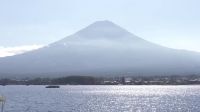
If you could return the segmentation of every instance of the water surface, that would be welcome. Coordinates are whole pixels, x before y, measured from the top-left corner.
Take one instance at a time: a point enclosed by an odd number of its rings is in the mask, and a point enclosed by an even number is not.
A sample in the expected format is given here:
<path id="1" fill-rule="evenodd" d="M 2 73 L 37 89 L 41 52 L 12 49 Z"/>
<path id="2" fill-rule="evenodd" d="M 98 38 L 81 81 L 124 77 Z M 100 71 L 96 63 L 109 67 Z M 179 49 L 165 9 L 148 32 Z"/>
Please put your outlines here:
<path id="1" fill-rule="evenodd" d="M 6 103 L 5 112 L 200 112 L 200 86 L 98 86 L 61 86 L 61 88 L 55 89 L 48 89 L 43 86 L 0 86 L 0 94 L 3 94 L 7 99 Z"/>

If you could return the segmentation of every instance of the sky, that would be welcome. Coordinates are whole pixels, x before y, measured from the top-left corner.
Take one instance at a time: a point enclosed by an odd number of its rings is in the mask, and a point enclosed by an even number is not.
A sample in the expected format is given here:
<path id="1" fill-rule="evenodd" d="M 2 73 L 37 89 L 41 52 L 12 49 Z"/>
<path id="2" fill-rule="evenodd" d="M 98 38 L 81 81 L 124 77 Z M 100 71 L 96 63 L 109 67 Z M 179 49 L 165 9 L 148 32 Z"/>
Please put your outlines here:
<path id="1" fill-rule="evenodd" d="M 0 0 L 0 57 L 8 56 L 39 48 L 66 37 L 96 21 L 107 20 L 111 21 L 126 29 L 130 32 L 144 39 L 170 48 L 190 50 L 200 52 L 200 7 L 200 0 Z"/>

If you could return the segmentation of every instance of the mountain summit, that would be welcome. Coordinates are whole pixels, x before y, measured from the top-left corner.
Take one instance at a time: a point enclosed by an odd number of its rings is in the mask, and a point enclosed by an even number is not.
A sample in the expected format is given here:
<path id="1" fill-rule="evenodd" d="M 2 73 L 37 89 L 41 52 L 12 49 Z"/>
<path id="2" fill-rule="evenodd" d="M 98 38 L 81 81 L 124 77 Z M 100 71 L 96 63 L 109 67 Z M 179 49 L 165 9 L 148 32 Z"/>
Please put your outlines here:
<path id="1" fill-rule="evenodd" d="M 91 39 L 96 38 L 94 39 L 99 38 L 105 38 L 109 39 L 118 38 L 116 39 L 121 38 L 126 38 L 131 36 L 131 34 L 127 31 L 119 26 L 109 21 L 100 21 L 96 22 L 90 25 L 84 29 L 78 32 L 77 31 L 77 35 L 79 35 L 83 37 L 81 38 L 86 38 Z"/>
<path id="2" fill-rule="evenodd" d="M 79 31 L 74 34 L 67 37 L 63 39 L 53 43 L 43 48 L 33 51 L 18 55 L 4 58 L 0 58 L 0 73 L 2 77 L 20 77 L 37 77 L 39 76 L 54 77 L 72 75 L 111 76 L 122 75 L 132 76 L 137 75 L 181 75 L 196 74 L 200 74 L 200 53 L 191 52 L 172 49 L 161 46 L 150 42 L 138 37 L 117 25 L 109 21 L 98 21 Z"/>
<path id="3" fill-rule="evenodd" d="M 88 45 L 89 44 L 96 44 L 96 45 L 100 44 L 105 47 L 108 43 L 110 45 L 123 44 L 127 44 L 125 45 L 126 47 L 128 43 L 129 45 L 127 46 L 134 45 L 138 45 L 141 47 L 144 45 L 142 44 L 146 44 L 146 47 L 151 46 L 155 46 L 155 44 L 153 44 L 144 40 L 143 39 L 138 37 L 117 25 L 110 21 L 106 20 L 104 21 L 99 21 L 95 22 L 83 29 L 70 36 L 67 37 L 57 42 L 53 43 L 53 45 L 57 44 L 57 45 L 61 44 L 62 45 L 66 45 L 67 42 L 69 46 L 70 43 L 76 44 L 74 43 L 79 44 L 79 43 L 84 44 L 84 43 Z"/>

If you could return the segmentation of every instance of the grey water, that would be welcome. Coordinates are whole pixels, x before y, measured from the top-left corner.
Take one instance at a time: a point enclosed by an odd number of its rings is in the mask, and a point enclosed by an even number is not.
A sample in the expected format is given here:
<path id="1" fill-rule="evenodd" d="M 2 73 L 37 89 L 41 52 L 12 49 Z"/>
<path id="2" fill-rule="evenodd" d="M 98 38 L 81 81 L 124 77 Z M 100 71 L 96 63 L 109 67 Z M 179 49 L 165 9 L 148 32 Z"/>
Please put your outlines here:
<path id="1" fill-rule="evenodd" d="M 90 86 L 72 86 L 66 85 L 56 89 L 48 89 L 43 86 L 0 86 L 0 94 L 5 96 L 6 98 L 5 112 L 200 112 L 200 86 L 196 85 L 186 86 L 122 86 L 96 86 L 98 85 Z"/>

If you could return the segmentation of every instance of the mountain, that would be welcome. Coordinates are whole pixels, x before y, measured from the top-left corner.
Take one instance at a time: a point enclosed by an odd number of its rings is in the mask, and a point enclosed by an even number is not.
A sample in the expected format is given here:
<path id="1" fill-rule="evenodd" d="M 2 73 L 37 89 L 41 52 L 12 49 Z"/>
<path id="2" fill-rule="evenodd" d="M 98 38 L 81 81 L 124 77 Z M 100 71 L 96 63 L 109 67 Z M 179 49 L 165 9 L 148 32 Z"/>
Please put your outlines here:
<path id="1" fill-rule="evenodd" d="M 48 76 L 50 77 L 54 77 L 72 75 L 85 75 L 98 76 L 135 75 L 147 75 L 145 76 L 154 75 L 181 75 L 196 74 L 200 74 L 200 53 L 188 51 L 172 49 L 161 46 L 150 42 L 138 37 L 117 25 L 109 21 L 98 21 L 85 28 L 61 40 L 44 47 L 37 50 L 14 56 L 2 58 L 0 58 L 0 73 L 2 77 L 37 77 L 39 76 L 44 77 Z"/>

